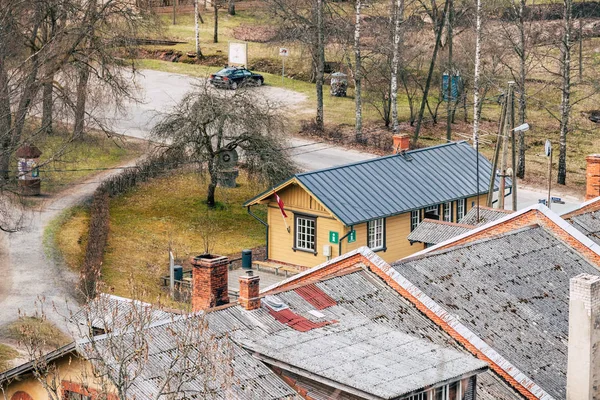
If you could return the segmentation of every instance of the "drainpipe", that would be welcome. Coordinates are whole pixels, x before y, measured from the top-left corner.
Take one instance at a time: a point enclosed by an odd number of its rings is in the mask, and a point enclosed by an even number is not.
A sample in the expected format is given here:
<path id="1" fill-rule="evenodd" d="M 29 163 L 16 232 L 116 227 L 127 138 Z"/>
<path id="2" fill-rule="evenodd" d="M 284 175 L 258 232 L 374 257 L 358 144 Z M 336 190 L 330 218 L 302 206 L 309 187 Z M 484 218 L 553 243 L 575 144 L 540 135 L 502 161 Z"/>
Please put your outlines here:
<path id="1" fill-rule="evenodd" d="M 266 245 L 265 260 L 269 259 L 268 258 L 269 238 L 269 227 L 268 223 L 267 223 L 261 219 L 251 211 L 251 206 L 248 206 L 247 209 L 249 215 L 250 215 L 263 225 L 265 226 L 266 230 L 266 235 L 265 233 L 266 241 Z"/>
<path id="2" fill-rule="evenodd" d="M 343 240 L 351 234 L 353 230 L 353 226 L 350 226 L 350 231 L 342 237 L 340 238 L 338 248 L 338 255 L 339 257 L 342 253 L 342 246 Z"/>

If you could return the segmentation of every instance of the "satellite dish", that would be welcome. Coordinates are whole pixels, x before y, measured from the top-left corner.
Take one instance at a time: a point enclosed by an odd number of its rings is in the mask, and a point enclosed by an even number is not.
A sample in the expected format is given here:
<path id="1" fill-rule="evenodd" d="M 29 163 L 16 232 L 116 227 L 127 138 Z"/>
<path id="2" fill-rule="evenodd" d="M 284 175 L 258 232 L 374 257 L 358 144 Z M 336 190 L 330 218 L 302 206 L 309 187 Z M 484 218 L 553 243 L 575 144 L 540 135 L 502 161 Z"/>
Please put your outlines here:
<path id="1" fill-rule="evenodd" d="M 236 150 L 232 149 L 233 150 L 227 150 L 219 154 L 218 162 L 221 168 L 226 169 L 234 168 L 237 164 L 238 160 L 238 154 Z"/>

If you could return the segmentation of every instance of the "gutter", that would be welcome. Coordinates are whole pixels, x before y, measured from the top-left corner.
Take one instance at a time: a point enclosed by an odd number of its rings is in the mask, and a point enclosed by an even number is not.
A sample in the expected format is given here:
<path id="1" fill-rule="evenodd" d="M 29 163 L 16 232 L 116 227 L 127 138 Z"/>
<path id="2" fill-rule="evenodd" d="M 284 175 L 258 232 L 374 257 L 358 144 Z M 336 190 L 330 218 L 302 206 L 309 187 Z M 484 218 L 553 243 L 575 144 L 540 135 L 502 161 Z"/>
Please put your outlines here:
<path id="1" fill-rule="evenodd" d="M 353 231 L 353 225 L 350 226 L 350 231 L 342 237 L 339 239 L 338 250 L 338 256 L 341 256 L 342 254 L 342 246 L 343 240 L 349 236 Z"/>
<path id="2" fill-rule="evenodd" d="M 251 207 L 249 204 L 247 207 L 247 211 L 249 215 L 250 215 L 263 225 L 266 229 L 265 238 L 266 238 L 265 255 L 265 260 L 267 260 L 269 255 L 269 224 L 261 219 L 251 211 Z"/>

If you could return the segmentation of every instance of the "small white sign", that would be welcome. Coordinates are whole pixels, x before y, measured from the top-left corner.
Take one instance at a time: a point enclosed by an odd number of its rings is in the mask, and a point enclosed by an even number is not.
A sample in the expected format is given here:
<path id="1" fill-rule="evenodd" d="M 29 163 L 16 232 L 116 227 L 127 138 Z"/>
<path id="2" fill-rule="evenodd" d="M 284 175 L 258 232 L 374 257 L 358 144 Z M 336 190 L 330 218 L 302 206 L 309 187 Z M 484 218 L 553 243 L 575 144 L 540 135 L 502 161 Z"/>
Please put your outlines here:
<path id="1" fill-rule="evenodd" d="M 246 42 L 229 42 L 229 65 L 234 65 L 247 66 L 247 51 L 248 47 Z"/>
<path id="2" fill-rule="evenodd" d="M 550 140 L 546 140 L 545 147 L 545 155 L 549 157 L 552 151 L 552 146 Z"/>
<path id="3" fill-rule="evenodd" d="M 285 57 L 289 56 L 289 50 L 286 48 L 280 48 L 279 51 L 279 56 L 285 56 Z"/>

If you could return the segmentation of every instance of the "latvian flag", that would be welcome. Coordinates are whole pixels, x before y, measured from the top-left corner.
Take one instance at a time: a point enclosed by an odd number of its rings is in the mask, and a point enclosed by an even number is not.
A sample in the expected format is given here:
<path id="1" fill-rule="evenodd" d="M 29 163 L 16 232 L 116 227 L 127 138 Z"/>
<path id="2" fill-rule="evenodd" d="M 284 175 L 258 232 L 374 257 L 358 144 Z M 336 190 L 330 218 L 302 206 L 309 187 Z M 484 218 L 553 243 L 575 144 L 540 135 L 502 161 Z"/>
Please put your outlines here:
<path id="1" fill-rule="evenodd" d="M 277 193 L 275 193 L 275 197 L 281 212 L 283 218 L 287 218 L 287 214 L 285 212 L 284 208 L 284 204 L 280 197 L 279 197 Z"/>

